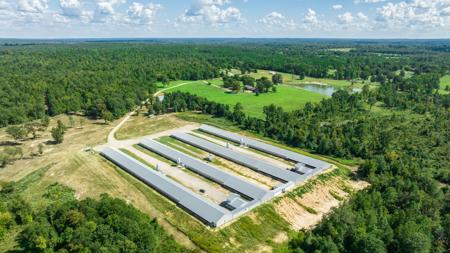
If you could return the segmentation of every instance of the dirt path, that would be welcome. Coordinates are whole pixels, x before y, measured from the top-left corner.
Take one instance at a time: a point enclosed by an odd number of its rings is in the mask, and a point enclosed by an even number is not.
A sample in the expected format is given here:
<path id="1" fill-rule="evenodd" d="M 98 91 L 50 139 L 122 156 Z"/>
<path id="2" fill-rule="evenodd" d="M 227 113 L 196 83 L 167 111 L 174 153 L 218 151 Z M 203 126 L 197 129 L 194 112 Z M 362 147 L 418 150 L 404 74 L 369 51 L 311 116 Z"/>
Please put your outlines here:
<path id="1" fill-rule="evenodd" d="M 114 127 L 108 135 L 107 142 L 108 140 L 108 144 L 113 144 L 117 141 L 115 137 L 116 132 L 122 127 L 137 110 L 137 107 L 136 109 L 126 115 L 117 126 Z M 168 90 L 182 86 L 191 83 L 189 82 L 185 82 L 174 86 L 162 89 L 156 92 L 153 96 L 156 97 L 160 94 Z M 150 100 L 148 99 L 144 102 L 148 102 Z"/>
<path id="2" fill-rule="evenodd" d="M 103 149 L 107 147 L 116 148 L 116 149 L 125 148 L 132 146 L 139 143 L 141 139 L 147 138 L 152 139 L 156 139 L 163 136 L 169 136 L 176 132 L 189 132 L 199 127 L 199 124 L 190 124 L 179 128 L 171 129 L 153 134 L 136 138 L 124 140 L 118 140 L 114 138 L 113 139 L 113 140 L 105 144 L 94 147 L 94 151 L 95 150 L 99 152 Z"/>
<path id="3" fill-rule="evenodd" d="M 154 97 L 158 96 L 159 94 L 171 89 L 176 88 L 190 83 L 192 82 L 183 82 L 185 83 L 177 84 L 177 85 L 165 88 L 158 91 L 154 94 Z"/>

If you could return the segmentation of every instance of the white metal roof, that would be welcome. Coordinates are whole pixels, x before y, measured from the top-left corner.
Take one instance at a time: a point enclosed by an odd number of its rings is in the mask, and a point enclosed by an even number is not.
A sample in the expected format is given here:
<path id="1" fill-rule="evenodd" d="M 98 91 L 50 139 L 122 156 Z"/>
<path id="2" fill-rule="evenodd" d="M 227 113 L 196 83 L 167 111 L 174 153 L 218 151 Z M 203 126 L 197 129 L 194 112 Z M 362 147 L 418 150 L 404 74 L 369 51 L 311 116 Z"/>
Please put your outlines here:
<path id="1" fill-rule="evenodd" d="M 204 139 L 191 135 L 183 133 L 176 133 L 171 135 L 175 138 L 212 153 L 245 166 L 252 169 L 271 176 L 286 182 L 292 181 L 293 182 L 300 182 L 304 181 L 305 177 L 297 173 L 276 166 L 261 160 L 255 157 L 247 155 L 208 141 Z"/>
<path id="2" fill-rule="evenodd" d="M 107 148 L 102 150 L 102 154 L 110 160 L 122 168 L 165 195 L 197 216 L 208 223 L 213 226 L 219 226 L 232 219 L 232 214 L 227 210 L 195 193 L 159 172 L 149 168 L 145 165 L 131 157 L 115 149 Z"/>
<path id="3" fill-rule="evenodd" d="M 145 139 L 140 142 L 141 146 L 161 155 L 170 160 L 177 162 L 180 160 L 187 168 L 208 178 L 214 181 L 238 192 L 253 199 L 264 200 L 272 197 L 272 193 L 262 188 L 236 176 L 216 168 L 208 164 L 158 142 L 150 139 Z"/>
<path id="4" fill-rule="evenodd" d="M 246 146 L 250 147 L 269 154 L 279 157 L 297 162 L 303 163 L 311 167 L 321 170 L 329 168 L 332 165 L 326 162 L 293 152 L 279 147 L 256 140 L 224 130 L 212 126 L 206 125 L 202 125 L 199 129 L 207 133 L 238 143 L 244 142 Z"/>

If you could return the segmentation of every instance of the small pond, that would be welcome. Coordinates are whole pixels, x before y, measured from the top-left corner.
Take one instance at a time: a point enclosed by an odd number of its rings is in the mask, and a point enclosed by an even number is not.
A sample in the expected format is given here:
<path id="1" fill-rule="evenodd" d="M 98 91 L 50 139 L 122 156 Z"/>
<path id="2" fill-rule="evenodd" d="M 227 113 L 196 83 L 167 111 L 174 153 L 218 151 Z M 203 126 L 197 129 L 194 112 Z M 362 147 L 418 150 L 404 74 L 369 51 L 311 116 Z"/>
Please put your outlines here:
<path id="1" fill-rule="evenodd" d="M 306 90 L 317 93 L 322 94 L 327 96 L 331 96 L 333 93 L 339 89 L 333 86 L 329 85 L 310 84 L 304 84 L 300 86 Z M 359 92 L 362 90 L 359 88 L 352 88 L 352 93 Z"/>

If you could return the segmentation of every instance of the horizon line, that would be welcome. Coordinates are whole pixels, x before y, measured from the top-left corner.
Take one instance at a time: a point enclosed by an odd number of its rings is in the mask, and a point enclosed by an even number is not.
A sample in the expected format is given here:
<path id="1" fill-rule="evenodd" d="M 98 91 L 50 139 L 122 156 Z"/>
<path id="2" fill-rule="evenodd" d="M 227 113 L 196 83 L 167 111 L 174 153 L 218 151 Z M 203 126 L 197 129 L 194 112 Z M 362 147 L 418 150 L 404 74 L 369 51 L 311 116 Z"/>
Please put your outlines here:
<path id="1" fill-rule="evenodd" d="M 450 40 L 450 38 L 437 38 L 439 37 L 431 38 L 413 38 L 403 37 L 381 38 L 359 37 L 258 37 L 248 36 L 250 37 L 242 36 L 231 37 L 211 36 L 199 36 L 185 37 L 160 36 L 156 37 L 28 37 L 24 38 L 16 37 L 0 37 L 0 40 L 140 40 L 163 39 L 271 39 L 275 40 L 280 39 L 293 39 L 316 40 Z"/>

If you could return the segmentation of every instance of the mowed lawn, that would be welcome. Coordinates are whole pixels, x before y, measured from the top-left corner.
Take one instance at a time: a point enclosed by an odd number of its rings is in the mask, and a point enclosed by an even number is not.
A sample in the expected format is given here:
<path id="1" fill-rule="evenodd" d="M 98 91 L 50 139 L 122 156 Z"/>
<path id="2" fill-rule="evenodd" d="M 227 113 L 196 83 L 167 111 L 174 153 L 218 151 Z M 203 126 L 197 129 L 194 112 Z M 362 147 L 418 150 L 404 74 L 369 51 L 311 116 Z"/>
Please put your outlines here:
<path id="1" fill-rule="evenodd" d="M 318 102 L 327 97 L 326 96 L 308 91 L 300 88 L 284 85 L 279 85 L 277 88 L 277 92 L 271 92 L 257 96 L 252 93 L 245 93 L 241 92 L 237 94 L 228 93 L 223 89 L 213 85 L 209 85 L 202 81 L 194 82 L 178 87 L 169 90 L 168 92 L 178 91 L 187 92 L 201 96 L 213 101 L 234 106 L 236 103 L 240 102 L 243 106 L 245 112 L 252 116 L 263 118 L 263 107 L 272 104 L 283 107 L 287 111 L 298 109 L 303 106 L 307 102 Z"/>
<path id="2" fill-rule="evenodd" d="M 440 86 L 439 93 L 443 94 L 447 94 L 450 93 L 450 91 L 447 91 L 445 90 L 447 86 L 450 87 L 450 75 L 447 75 L 443 77 L 440 80 Z"/>

